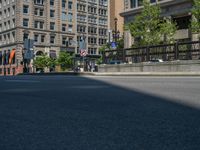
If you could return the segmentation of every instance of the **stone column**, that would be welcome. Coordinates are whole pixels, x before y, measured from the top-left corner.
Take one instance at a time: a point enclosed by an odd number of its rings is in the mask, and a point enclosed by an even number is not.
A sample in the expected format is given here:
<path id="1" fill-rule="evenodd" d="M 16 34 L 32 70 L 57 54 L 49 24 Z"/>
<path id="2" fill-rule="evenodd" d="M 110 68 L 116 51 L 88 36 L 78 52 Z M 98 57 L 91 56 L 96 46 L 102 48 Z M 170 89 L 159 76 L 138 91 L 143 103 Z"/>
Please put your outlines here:
<path id="1" fill-rule="evenodd" d="M 124 31 L 124 48 L 130 48 L 134 42 L 133 43 L 133 39 L 131 35 L 130 31 Z"/>

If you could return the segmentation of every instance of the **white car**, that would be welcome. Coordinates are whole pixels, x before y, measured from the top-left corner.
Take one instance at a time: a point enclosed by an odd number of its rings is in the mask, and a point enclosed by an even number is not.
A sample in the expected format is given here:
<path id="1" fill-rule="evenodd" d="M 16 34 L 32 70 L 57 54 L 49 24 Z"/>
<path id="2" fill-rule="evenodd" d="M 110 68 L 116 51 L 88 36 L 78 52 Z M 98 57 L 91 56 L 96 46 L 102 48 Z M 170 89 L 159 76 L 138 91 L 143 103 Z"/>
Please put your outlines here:
<path id="1" fill-rule="evenodd" d="M 151 60 L 149 61 L 151 62 L 165 62 L 161 59 L 153 59 Z"/>

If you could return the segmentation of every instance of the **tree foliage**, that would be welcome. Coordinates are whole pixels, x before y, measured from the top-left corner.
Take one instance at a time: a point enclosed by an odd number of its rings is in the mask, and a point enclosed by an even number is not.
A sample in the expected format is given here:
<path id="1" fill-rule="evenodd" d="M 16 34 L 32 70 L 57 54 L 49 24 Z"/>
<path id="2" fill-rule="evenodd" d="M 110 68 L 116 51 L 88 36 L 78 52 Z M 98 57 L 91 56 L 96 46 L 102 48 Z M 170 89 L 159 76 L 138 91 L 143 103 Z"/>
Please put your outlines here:
<path id="1" fill-rule="evenodd" d="M 34 59 L 33 64 L 33 66 L 37 68 L 42 68 L 43 70 L 46 66 L 48 68 L 54 65 L 55 63 L 55 61 L 46 55 L 41 55 L 43 56 L 36 57 L 36 59 Z"/>
<path id="2" fill-rule="evenodd" d="M 195 33 L 200 33 L 200 1 L 198 0 L 194 0 L 194 5 L 192 10 L 192 14 L 194 18 L 192 20 L 191 24 L 192 28 L 192 32 Z"/>
<path id="3" fill-rule="evenodd" d="M 158 44 L 162 42 L 169 42 L 173 40 L 173 35 L 175 34 L 176 28 L 176 24 L 171 21 L 171 19 L 161 19 L 161 15 L 160 17 L 161 11 L 160 7 L 158 4 L 154 5 L 151 5 L 148 1 L 144 0 L 143 5 L 145 6 L 144 7 L 141 13 L 135 17 L 134 21 L 127 25 L 126 29 L 130 30 L 131 34 L 135 39 L 135 44 L 138 46 L 147 45 L 151 45 Z"/>
<path id="4" fill-rule="evenodd" d="M 60 52 L 59 56 L 57 60 L 57 64 L 61 66 L 61 68 L 63 71 L 71 67 L 72 65 L 72 57 L 73 57 L 70 53 L 64 52 Z"/>

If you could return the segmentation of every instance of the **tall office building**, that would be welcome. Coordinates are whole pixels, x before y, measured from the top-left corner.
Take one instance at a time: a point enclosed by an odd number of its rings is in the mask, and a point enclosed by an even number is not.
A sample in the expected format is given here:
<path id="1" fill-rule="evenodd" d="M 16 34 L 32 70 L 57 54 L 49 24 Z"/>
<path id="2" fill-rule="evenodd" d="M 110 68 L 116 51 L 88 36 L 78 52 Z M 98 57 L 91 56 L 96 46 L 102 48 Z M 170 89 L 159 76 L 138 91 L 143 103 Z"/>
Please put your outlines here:
<path id="1" fill-rule="evenodd" d="M 15 74 L 23 72 L 23 64 L 24 41 L 27 39 L 34 39 L 34 53 L 35 57 L 43 54 L 47 54 L 51 57 L 57 57 L 60 51 L 79 52 L 79 42 L 80 38 L 84 36 L 86 40 L 87 48 L 89 54 L 99 54 L 98 50 L 99 46 L 105 44 L 107 39 L 106 38 L 108 26 L 108 0 L 0 0 L 0 74 Z"/>
<path id="2" fill-rule="evenodd" d="M 194 35 L 193 36 L 188 28 L 188 27 L 192 18 L 191 13 L 192 4 L 192 0 L 150 0 L 150 3 L 152 3 L 152 5 L 156 3 L 160 5 L 162 13 L 161 12 L 161 17 L 169 17 L 174 21 L 176 22 L 178 29 L 174 37 L 176 40 L 183 41 L 189 41 L 194 39 L 195 38 Z M 135 16 L 142 11 L 143 7 L 142 8 L 143 0 L 124 0 L 124 5 L 125 3 L 124 11 L 120 14 L 123 18 L 124 16 L 124 23 L 126 24 L 132 21 L 134 21 Z M 126 31 L 125 34 L 125 48 L 129 48 L 133 43 L 132 37 L 128 31 Z"/>
<path id="3" fill-rule="evenodd" d="M 100 54 L 98 48 L 107 43 L 107 36 L 109 24 L 109 18 L 108 20 L 109 12 L 109 0 L 77 0 L 77 41 L 80 41 L 81 38 L 84 38 L 86 42 L 86 49 L 88 50 L 88 54 L 91 55 L 96 55 Z M 77 47 L 77 54 L 79 51 L 79 47 Z"/>

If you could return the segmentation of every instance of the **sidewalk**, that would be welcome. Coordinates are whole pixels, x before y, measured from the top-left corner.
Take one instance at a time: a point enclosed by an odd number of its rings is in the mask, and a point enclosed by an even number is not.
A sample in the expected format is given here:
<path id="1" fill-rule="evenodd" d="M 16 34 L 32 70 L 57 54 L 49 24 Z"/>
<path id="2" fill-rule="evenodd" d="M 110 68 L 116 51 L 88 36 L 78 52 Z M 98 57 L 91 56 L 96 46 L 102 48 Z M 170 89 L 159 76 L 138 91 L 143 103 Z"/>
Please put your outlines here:
<path id="1" fill-rule="evenodd" d="M 98 76 L 200 76 L 200 72 L 110 72 L 102 73 L 104 72 L 100 72 L 98 73 L 93 73 L 93 75 Z"/>

